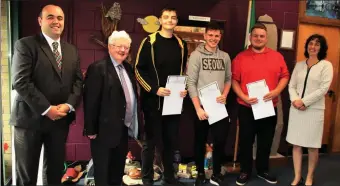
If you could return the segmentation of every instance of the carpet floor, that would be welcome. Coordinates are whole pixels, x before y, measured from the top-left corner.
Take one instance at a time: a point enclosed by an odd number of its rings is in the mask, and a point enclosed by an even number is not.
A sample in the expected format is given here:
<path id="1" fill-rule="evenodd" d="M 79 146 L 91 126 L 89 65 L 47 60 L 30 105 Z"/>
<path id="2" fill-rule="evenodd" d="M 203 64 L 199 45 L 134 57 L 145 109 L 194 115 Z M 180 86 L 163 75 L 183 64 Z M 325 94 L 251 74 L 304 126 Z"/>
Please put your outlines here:
<path id="1" fill-rule="evenodd" d="M 314 186 L 340 186 L 340 155 L 320 155 L 320 158 L 315 174 Z M 288 158 L 287 164 L 278 166 L 271 167 L 271 173 L 277 176 L 278 182 L 275 186 L 289 186 L 293 178 L 294 173 L 293 172 L 293 168 L 292 159 Z M 256 172 L 254 171 L 250 181 L 245 185 L 250 186 L 268 186 L 272 185 L 256 177 Z M 236 185 L 235 181 L 237 177 L 237 174 L 226 174 L 225 179 L 223 186 L 234 186 Z M 308 167 L 307 166 L 307 157 L 303 157 L 303 164 L 302 173 L 303 177 L 306 177 Z M 194 186 L 194 179 L 181 179 L 181 181 L 186 182 L 190 186 Z M 83 185 L 84 181 L 80 180 L 77 185 Z M 160 182 L 156 182 L 155 185 L 161 185 Z M 210 183 L 205 186 L 210 186 Z"/>

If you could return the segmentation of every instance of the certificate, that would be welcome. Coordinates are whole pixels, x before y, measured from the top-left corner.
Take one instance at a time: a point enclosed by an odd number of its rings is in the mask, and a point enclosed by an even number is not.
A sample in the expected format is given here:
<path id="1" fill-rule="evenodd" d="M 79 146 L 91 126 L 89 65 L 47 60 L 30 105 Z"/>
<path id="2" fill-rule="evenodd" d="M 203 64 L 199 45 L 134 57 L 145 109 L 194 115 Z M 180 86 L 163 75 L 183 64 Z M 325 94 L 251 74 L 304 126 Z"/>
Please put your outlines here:
<path id="1" fill-rule="evenodd" d="M 248 94 L 250 98 L 256 98 L 258 99 L 258 103 L 251 105 L 253 113 L 254 119 L 256 120 L 268 117 L 276 115 L 275 114 L 275 112 L 272 100 L 264 102 L 263 98 L 268 92 L 269 94 L 269 89 L 267 85 L 265 79 L 250 83 L 249 83 L 246 85 L 248 90 Z"/>
<path id="2" fill-rule="evenodd" d="M 228 114 L 225 105 L 217 102 L 216 98 L 221 95 L 221 94 L 220 90 L 216 81 L 214 82 L 209 84 L 199 89 L 200 100 L 202 104 L 204 109 L 208 116 L 208 121 L 210 125 L 227 117 L 228 117 Z"/>
<path id="3" fill-rule="evenodd" d="M 181 114 L 182 111 L 183 99 L 180 95 L 180 92 L 185 90 L 187 76 L 168 76 L 168 77 L 165 89 L 166 88 L 170 90 L 170 92 L 171 92 L 169 96 L 164 96 L 164 100 L 163 105 L 162 115 L 176 115 Z"/>

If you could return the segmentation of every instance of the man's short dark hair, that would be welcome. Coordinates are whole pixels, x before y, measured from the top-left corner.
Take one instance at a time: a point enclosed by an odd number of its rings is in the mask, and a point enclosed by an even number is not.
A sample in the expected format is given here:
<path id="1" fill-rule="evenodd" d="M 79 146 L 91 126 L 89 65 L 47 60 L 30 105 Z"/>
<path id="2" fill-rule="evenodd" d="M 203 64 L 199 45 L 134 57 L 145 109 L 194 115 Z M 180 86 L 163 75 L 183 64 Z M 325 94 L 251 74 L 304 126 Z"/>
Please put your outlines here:
<path id="1" fill-rule="evenodd" d="M 311 41 L 316 39 L 316 41 L 320 43 L 320 50 L 317 55 L 318 59 L 318 60 L 322 60 L 326 58 L 327 57 L 327 53 L 328 47 L 327 42 L 324 36 L 317 34 L 313 34 L 315 35 L 311 35 L 307 40 L 305 44 L 305 49 L 304 56 L 307 58 L 309 58 L 308 50 L 308 46 Z"/>
<path id="2" fill-rule="evenodd" d="M 42 18 L 42 14 L 43 10 L 46 5 L 42 6 L 39 13 L 39 17 Z"/>
<path id="3" fill-rule="evenodd" d="M 39 13 L 39 17 L 42 18 L 42 14 L 43 10 L 46 6 L 49 6 L 47 5 L 45 5 L 41 7 L 41 11 Z M 54 6 L 61 8 L 60 6 L 53 4 L 49 4 L 49 5 Z"/>
<path id="4" fill-rule="evenodd" d="M 266 31 L 267 33 L 267 29 L 265 25 L 261 23 L 255 23 L 255 25 L 251 28 L 251 32 L 249 33 L 252 33 L 254 29 L 262 29 Z"/>
<path id="5" fill-rule="evenodd" d="M 217 22 L 212 22 L 214 21 L 210 22 L 206 25 L 205 30 L 206 34 L 209 30 L 219 30 L 221 33 L 222 35 L 223 31 L 220 26 Z"/>
<path id="6" fill-rule="evenodd" d="M 162 16 L 165 11 L 174 12 L 175 12 L 177 16 L 177 12 L 175 8 L 165 7 L 167 8 L 162 9 L 160 13 L 159 17 L 163 17 Z"/>

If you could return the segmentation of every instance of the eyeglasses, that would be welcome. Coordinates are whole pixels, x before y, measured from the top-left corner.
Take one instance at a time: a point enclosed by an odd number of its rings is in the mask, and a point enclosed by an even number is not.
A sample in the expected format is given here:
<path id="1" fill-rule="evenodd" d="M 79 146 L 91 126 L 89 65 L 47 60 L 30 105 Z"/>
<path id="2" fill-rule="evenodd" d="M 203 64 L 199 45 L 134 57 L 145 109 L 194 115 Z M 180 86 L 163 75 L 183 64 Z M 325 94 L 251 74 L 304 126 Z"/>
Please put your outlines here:
<path id="1" fill-rule="evenodd" d="M 128 50 L 131 48 L 126 46 L 120 45 L 113 45 L 112 43 L 112 46 L 114 46 L 118 48 L 119 50 L 124 49 L 124 50 Z"/>

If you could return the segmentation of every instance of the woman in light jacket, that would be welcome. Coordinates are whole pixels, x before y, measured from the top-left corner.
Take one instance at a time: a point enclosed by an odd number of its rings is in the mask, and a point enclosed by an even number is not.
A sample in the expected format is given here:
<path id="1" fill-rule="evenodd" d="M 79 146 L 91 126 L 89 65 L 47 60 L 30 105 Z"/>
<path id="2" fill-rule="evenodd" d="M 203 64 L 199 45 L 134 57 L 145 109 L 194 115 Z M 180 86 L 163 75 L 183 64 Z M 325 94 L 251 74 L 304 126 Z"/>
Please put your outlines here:
<path id="1" fill-rule="evenodd" d="M 291 184 L 292 186 L 297 185 L 304 185 L 309 186 L 313 184 L 313 175 L 318 159 L 318 150 L 321 146 L 322 140 L 324 122 L 325 100 L 325 96 L 331 84 L 333 76 L 333 67 L 331 62 L 325 60 L 328 48 L 326 40 L 323 35 L 314 34 L 307 39 L 304 53 L 306 60 L 297 63 L 293 71 L 289 85 L 289 91 L 291 103 L 287 136 L 286 140 L 293 145 L 293 157 L 295 177 Z M 305 182 L 301 175 L 302 147 L 308 148 L 308 173 Z"/>

